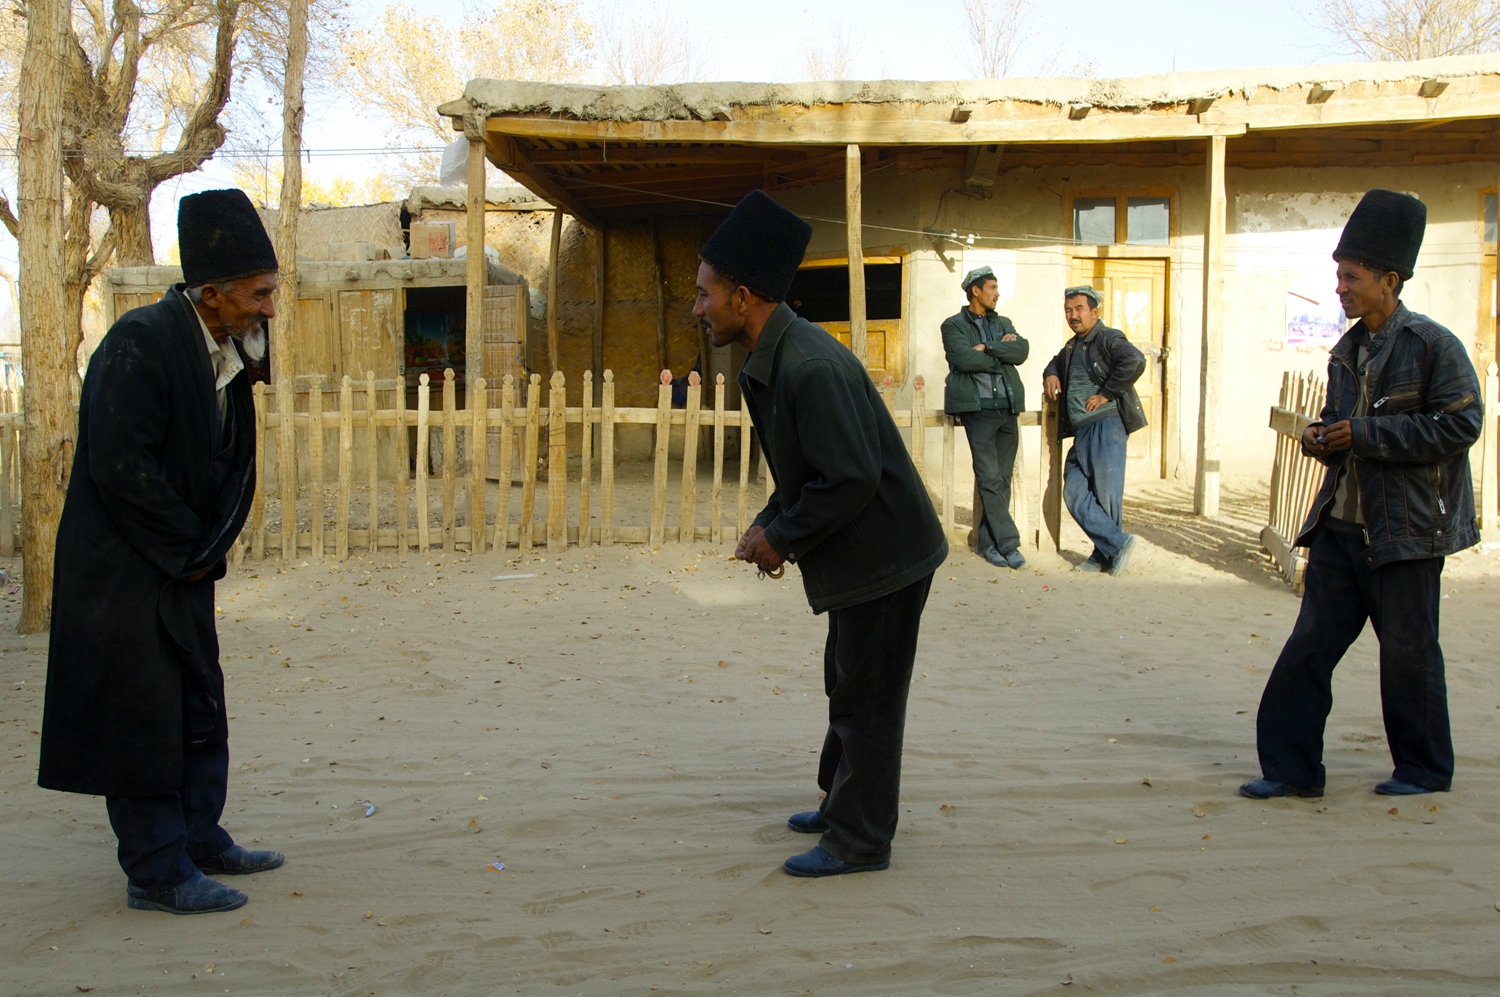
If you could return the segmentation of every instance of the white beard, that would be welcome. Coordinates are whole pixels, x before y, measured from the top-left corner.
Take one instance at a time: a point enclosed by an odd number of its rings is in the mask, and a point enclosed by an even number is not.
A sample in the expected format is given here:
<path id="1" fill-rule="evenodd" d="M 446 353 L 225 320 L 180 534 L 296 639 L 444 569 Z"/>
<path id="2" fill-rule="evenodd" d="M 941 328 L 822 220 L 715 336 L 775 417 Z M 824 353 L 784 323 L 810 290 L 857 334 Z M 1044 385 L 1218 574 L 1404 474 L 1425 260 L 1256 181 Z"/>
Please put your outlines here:
<path id="1" fill-rule="evenodd" d="M 254 329 L 247 333 L 237 337 L 247 357 L 253 363 L 258 363 L 267 353 L 267 337 L 263 327 L 257 323 Z"/>

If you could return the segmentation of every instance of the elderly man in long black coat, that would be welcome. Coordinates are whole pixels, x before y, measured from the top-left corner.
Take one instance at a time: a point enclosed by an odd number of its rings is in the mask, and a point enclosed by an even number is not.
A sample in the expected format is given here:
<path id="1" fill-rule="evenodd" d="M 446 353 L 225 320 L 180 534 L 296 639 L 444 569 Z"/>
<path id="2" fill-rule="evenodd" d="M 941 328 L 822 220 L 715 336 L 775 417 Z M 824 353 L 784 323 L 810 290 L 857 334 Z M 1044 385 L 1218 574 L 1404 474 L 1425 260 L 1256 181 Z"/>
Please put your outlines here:
<path id="1" fill-rule="evenodd" d="M 219 825 L 228 786 L 227 714 L 214 615 L 214 582 L 226 573 L 225 555 L 241 530 L 254 494 L 254 414 L 246 359 L 265 351 L 261 321 L 271 316 L 278 261 L 253 206 L 240 190 L 208 191 L 181 200 L 179 240 L 185 283 L 171 288 L 157 304 L 131 310 L 116 322 L 92 357 L 82 391 L 76 456 L 57 536 L 51 636 L 39 779 L 42 788 L 105 796 L 131 908 L 193 913 L 236 909 L 247 897 L 202 873 L 255 873 L 282 864 L 281 854 L 241 849 Z"/>
<path id="2" fill-rule="evenodd" d="M 701 249 L 695 309 L 716 347 L 738 342 L 750 352 L 737 379 L 776 482 L 775 492 L 740 541 L 736 556 L 778 576 L 784 561 L 798 563 L 811 609 L 830 618 L 823 663 L 830 716 L 817 778 L 826 795 L 819 810 L 793 814 L 787 822 L 794 831 L 821 834 L 818 846 L 786 860 L 783 868 L 793 876 L 816 877 L 887 869 L 898 819 L 900 773 L 907 699 L 923 611 L 935 570 L 949 553 L 941 525 L 893 420 L 859 359 L 824 330 L 797 316 L 785 300 L 812 233 L 810 225 L 760 191 L 751 191 Z"/>

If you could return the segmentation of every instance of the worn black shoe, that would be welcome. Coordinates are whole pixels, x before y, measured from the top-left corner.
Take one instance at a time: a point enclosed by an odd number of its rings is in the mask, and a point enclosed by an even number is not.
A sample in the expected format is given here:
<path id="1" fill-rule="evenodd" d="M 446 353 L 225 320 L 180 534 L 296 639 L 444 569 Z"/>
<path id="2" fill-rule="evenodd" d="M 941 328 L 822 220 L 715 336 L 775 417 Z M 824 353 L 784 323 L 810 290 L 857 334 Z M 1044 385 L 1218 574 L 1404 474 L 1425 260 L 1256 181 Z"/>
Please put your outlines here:
<path id="1" fill-rule="evenodd" d="M 171 890 L 161 891 L 146 890 L 130 882 L 127 886 L 127 907 L 138 910 L 162 911 L 177 914 L 193 914 L 232 911 L 247 904 L 248 897 L 243 893 L 207 877 L 196 871 L 193 877 Z"/>
<path id="2" fill-rule="evenodd" d="M 821 812 L 816 811 L 802 812 L 794 814 L 788 819 L 787 824 L 792 830 L 802 833 L 815 833 L 820 834 L 828 830 L 828 825 Z"/>
<path id="3" fill-rule="evenodd" d="M 1013 569 L 1018 570 L 1026 564 L 1025 558 L 1018 549 L 1003 555 L 1002 556 L 1006 565 Z"/>
<path id="4" fill-rule="evenodd" d="M 785 862 L 783 868 L 790 875 L 806 878 L 815 878 L 861 872 L 886 870 L 890 865 L 889 859 L 875 863 L 852 863 L 837 859 L 819 845 L 804 853 L 790 857 Z"/>
<path id="5" fill-rule="evenodd" d="M 1108 572 L 1111 576 L 1119 576 L 1125 573 L 1136 543 L 1136 536 L 1127 534 L 1126 538 L 1112 559 Z"/>
<path id="6" fill-rule="evenodd" d="M 219 855 L 207 859 L 195 861 L 195 865 L 203 872 L 207 873 L 237 875 L 247 875 L 280 867 L 284 862 L 284 854 L 274 851 L 251 851 L 233 844 L 229 849 Z"/>
<path id="7" fill-rule="evenodd" d="M 1006 558 L 1001 554 L 996 547 L 991 546 L 979 550 L 977 553 L 990 564 L 997 567 L 1003 567 L 1008 566 Z"/>
<path id="8" fill-rule="evenodd" d="M 1254 799 L 1263 799 L 1294 796 L 1306 798 L 1318 798 L 1324 795 L 1324 787 L 1301 787 L 1262 778 L 1239 786 L 1240 795 Z"/>
<path id="9" fill-rule="evenodd" d="M 1393 796 L 1419 795 L 1435 792 L 1434 790 L 1392 778 L 1377 784 L 1374 789 L 1375 794 Z"/>
<path id="10" fill-rule="evenodd" d="M 1092 573 L 1098 573 L 1103 572 L 1107 569 L 1099 562 L 1090 558 L 1073 567 L 1073 570 L 1077 572 Z"/>

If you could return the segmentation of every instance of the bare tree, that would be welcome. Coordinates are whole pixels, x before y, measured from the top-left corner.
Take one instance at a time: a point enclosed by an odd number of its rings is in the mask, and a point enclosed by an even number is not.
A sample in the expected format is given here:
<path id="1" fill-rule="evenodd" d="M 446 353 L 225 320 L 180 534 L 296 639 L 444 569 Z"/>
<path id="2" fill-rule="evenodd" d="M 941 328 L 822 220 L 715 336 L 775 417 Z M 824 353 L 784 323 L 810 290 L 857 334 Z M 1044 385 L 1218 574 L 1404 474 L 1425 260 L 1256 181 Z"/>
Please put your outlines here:
<path id="1" fill-rule="evenodd" d="M 1348 50 L 1366 59 L 1406 61 L 1500 50 L 1500 0 L 1323 0 L 1320 14 L 1326 26 Z"/>
<path id="2" fill-rule="evenodd" d="M 967 47 L 963 54 L 965 65 L 976 78 L 995 79 L 1010 75 L 1025 44 L 1035 34 L 1036 12 L 1034 0 L 962 0 Z"/>
<path id="3" fill-rule="evenodd" d="M 600 61 L 605 83 L 615 85 L 647 85 L 683 82 L 700 79 L 702 74 L 701 60 L 689 36 L 687 24 L 674 8 L 652 4 L 650 8 L 613 6 L 605 10 L 600 25 L 601 44 Z"/>
<path id="4" fill-rule="evenodd" d="M 846 19 L 830 27 L 820 25 L 815 21 L 810 33 L 813 37 L 804 50 L 801 65 L 803 78 L 811 81 L 844 80 L 852 78 L 862 43 L 861 33 L 856 23 Z"/>

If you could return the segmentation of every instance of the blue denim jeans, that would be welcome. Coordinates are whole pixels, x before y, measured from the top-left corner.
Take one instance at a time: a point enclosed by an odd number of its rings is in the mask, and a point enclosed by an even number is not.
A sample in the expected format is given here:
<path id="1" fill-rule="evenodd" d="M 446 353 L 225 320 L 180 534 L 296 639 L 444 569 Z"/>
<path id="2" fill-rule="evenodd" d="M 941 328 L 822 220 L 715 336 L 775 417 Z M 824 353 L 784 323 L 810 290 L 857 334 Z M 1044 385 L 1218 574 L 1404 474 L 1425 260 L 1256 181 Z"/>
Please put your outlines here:
<path id="1" fill-rule="evenodd" d="M 1128 435 L 1119 416 L 1110 416 L 1077 429 L 1064 466 L 1063 498 L 1070 514 L 1094 544 L 1091 559 L 1108 568 L 1128 535 L 1121 526 Z"/>
<path id="2" fill-rule="evenodd" d="M 182 784 L 177 792 L 158 796 L 106 797 L 107 812 L 118 840 L 118 860 L 132 883 L 143 889 L 159 891 L 171 890 L 191 878 L 196 870 L 195 860 L 203 860 L 221 854 L 234 844 L 230 834 L 218 825 L 226 801 L 229 757 L 227 742 L 185 745 Z"/>

